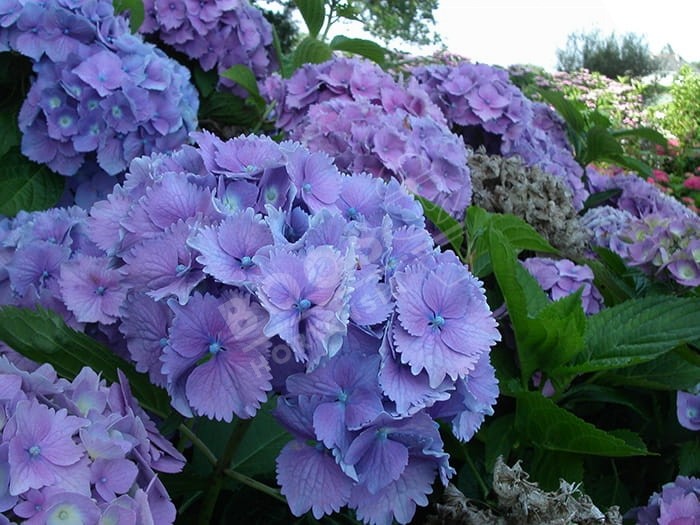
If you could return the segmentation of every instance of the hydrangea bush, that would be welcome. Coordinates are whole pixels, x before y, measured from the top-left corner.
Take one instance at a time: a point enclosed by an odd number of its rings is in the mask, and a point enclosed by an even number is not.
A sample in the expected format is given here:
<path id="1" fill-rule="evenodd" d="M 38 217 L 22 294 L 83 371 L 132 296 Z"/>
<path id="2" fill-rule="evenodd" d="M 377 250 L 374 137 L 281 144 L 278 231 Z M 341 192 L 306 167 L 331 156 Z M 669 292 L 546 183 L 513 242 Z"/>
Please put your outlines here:
<path id="1" fill-rule="evenodd" d="M 649 494 L 677 475 L 697 475 L 698 391 L 700 387 L 697 216 L 634 174 L 606 176 L 580 166 L 563 121 L 548 105 L 528 99 L 500 68 L 463 61 L 384 70 L 366 60 L 340 56 L 332 50 L 356 47 L 379 59 L 369 42 L 323 41 L 321 3 L 298 2 L 310 32 L 293 52 L 280 58 L 281 74 L 270 74 L 269 27 L 247 2 L 147 2 L 143 25 L 135 2 L 128 19 L 102 1 L 42 3 L 0 0 L 0 45 L 30 58 L 35 73 L 16 136 L 75 172 L 61 207 L 48 209 L 12 189 L 12 206 L 1 203 L 0 252 L 0 504 L 0 521 L 118 523 L 290 522 L 292 515 L 325 523 L 418 523 L 450 482 L 474 500 L 493 502 L 491 476 L 502 460 L 523 461 L 543 490 L 554 490 L 561 478 L 582 487 L 615 517 L 618 504 L 634 519 L 668 523 L 697 517 L 691 476 L 682 479 L 640 511 Z M 195 127 L 196 101 L 185 69 L 126 29 L 128 21 L 192 59 L 200 88 L 211 80 L 201 69 L 226 71 L 218 87 L 249 97 L 228 111 L 224 128 L 250 130 L 229 140 Z M 76 129 L 95 117 L 113 142 L 85 142 L 60 112 L 74 116 Z M 247 103 L 261 120 L 252 129 L 235 118 Z M 26 185 L 35 191 L 42 177 L 33 174 Z M 205 104 L 236 98 L 224 93 Z M 48 140 L 31 133 L 43 125 Z M 22 176 L 9 174 L 3 188 Z"/>

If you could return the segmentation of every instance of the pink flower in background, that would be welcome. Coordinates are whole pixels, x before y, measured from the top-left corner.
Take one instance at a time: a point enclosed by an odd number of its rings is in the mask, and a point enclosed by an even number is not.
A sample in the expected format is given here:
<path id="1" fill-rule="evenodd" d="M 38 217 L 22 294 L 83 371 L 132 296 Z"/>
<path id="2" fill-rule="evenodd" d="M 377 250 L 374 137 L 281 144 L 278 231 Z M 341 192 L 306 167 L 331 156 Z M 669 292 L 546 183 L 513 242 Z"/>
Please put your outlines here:
<path id="1" fill-rule="evenodd" d="M 667 173 L 662 170 L 654 169 L 652 173 L 652 180 L 658 183 L 668 183 L 669 181 L 669 177 Z"/>
<path id="2" fill-rule="evenodd" d="M 692 190 L 696 190 L 700 191 L 700 175 L 692 175 L 686 179 L 683 184 L 684 187 Z"/>

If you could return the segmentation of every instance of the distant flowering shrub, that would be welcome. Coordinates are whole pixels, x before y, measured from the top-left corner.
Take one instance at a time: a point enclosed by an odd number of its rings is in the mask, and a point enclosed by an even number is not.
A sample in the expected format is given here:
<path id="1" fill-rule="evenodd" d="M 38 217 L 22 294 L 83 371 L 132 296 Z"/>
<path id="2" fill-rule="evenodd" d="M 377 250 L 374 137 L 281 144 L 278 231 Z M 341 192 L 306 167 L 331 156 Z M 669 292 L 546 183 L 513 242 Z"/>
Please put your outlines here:
<path id="1" fill-rule="evenodd" d="M 581 209 L 588 193 L 582 181 L 583 171 L 575 160 L 567 138 L 564 122 L 554 111 L 544 104 L 530 101 L 510 80 L 506 71 L 487 65 L 464 62 L 456 66 L 446 65 L 419 66 L 411 72 L 444 113 L 452 130 L 461 136 L 466 144 L 475 150 L 482 145 L 488 154 L 498 154 L 508 157 L 516 155 L 522 158 L 527 166 L 533 166 L 562 179 L 566 182 L 576 209 Z"/>
<path id="2" fill-rule="evenodd" d="M 670 279 L 684 286 L 691 287 L 700 285 L 700 218 L 676 200 L 666 195 L 653 185 L 634 174 L 603 175 L 590 168 L 587 173 L 593 193 L 619 188 L 622 192 L 611 200 L 611 205 L 589 210 L 583 217 L 583 223 L 593 234 L 594 244 L 608 248 L 620 255 L 628 264 L 640 267 L 648 273 L 664 279 Z"/>
<path id="3" fill-rule="evenodd" d="M 35 77 L 19 115 L 19 126 L 22 133 L 22 152 L 32 160 L 46 165 L 62 175 L 75 175 L 89 154 L 95 154 L 99 167 L 112 176 L 123 172 L 131 159 L 157 151 L 167 151 L 187 141 L 188 135 L 197 125 L 198 97 L 187 70 L 155 47 L 130 34 L 126 18 L 115 16 L 111 2 L 101 1 L 78 3 L 0 0 L 0 51 L 15 51 L 32 59 Z"/>
<path id="4" fill-rule="evenodd" d="M 272 44 L 272 28 L 263 15 L 261 10 L 253 6 L 246 0 L 213 0 L 205 2 L 190 1 L 144 0 L 145 19 L 138 31 L 143 34 L 155 34 L 165 43 L 194 60 L 206 71 L 214 69 L 220 74 L 235 65 L 241 64 L 250 68 L 258 79 L 262 80 L 278 67 Z M 219 77 L 219 85 L 233 89 L 237 84 L 224 77 Z"/>
<path id="5" fill-rule="evenodd" d="M 585 314 L 590 315 L 599 312 L 603 306 L 603 299 L 599 291 L 593 285 L 594 274 L 588 266 L 578 265 L 567 259 L 558 260 L 544 257 L 531 257 L 522 261 L 523 266 L 531 273 L 553 301 L 558 300 L 577 291 L 582 288 L 582 304 Z"/>
<path id="6" fill-rule="evenodd" d="M 266 84 L 267 96 L 276 102 L 276 125 L 313 151 L 322 151 L 334 157 L 336 164 L 341 170 L 352 173 L 366 172 L 385 179 L 394 177 L 401 181 L 412 191 L 436 203 L 450 212 L 462 213 L 470 202 L 472 193 L 467 162 L 467 152 L 461 140 L 448 129 L 441 111 L 415 82 L 401 83 L 369 61 L 343 58 L 335 58 L 320 65 L 308 64 L 301 67 L 290 79 L 270 78 Z"/>
<path id="7" fill-rule="evenodd" d="M 44 523 L 147 523 L 169 524 L 174 522 L 176 510 L 155 471 L 172 473 L 181 471 L 185 459 L 158 431 L 155 425 L 132 397 L 126 379 L 108 386 L 92 369 L 83 368 L 73 381 L 58 378 L 53 368 L 46 364 L 31 371 L 20 370 L 3 356 L 0 360 L 0 405 L 2 409 L 2 436 L 0 444 L 0 511 L 6 519 L 15 519 L 29 525 Z"/>
<path id="8" fill-rule="evenodd" d="M 693 477 L 679 476 L 672 482 L 663 485 L 661 492 L 654 493 L 650 498 L 647 506 L 631 510 L 627 516 L 636 520 L 636 525 L 664 525 L 689 524 L 697 523 L 700 516 L 700 479 Z"/>
<path id="9" fill-rule="evenodd" d="M 7 272 L 0 294 L 27 303 L 51 300 L 75 326 L 113 336 L 112 348 L 122 349 L 153 382 L 168 389 L 174 407 L 185 416 L 200 415 L 219 420 L 253 417 L 271 390 L 280 395 L 275 414 L 294 437 L 278 457 L 277 477 L 295 515 L 311 510 L 318 517 L 348 504 L 367 523 L 409 522 L 417 505 L 425 505 L 436 474 L 445 483 L 452 473 L 435 420 L 447 422 L 459 440 L 469 440 L 492 410 L 499 391 L 488 351 L 501 338 L 485 298 L 483 286 L 451 252 L 440 253 L 426 229 L 421 206 L 394 178 L 386 182 L 368 174 L 342 175 L 324 152 L 312 152 L 296 142 L 277 143 L 263 136 L 243 136 L 224 142 L 208 132 L 196 133 L 197 147 L 185 146 L 171 153 L 134 159 L 124 181 L 104 200 L 96 202 L 89 213 L 57 209 L 1 223 Z"/>

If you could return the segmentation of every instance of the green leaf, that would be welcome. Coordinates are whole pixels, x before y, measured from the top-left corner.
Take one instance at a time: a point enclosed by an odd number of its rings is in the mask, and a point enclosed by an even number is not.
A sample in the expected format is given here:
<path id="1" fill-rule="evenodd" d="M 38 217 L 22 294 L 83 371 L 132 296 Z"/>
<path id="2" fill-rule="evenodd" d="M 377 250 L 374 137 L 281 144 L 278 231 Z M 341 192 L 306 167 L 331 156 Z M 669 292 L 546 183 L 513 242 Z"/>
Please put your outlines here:
<path id="1" fill-rule="evenodd" d="M 637 173 L 646 177 L 652 176 L 652 169 L 649 165 L 642 161 L 633 157 L 628 156 L 624 155 L 620 155 L 610 159 L 616 163 L 621 167 L 626 168 L 631 171 L 637 172 Z"/>
<path id="2" fill-rule="evenodd" d="M 630 386 L 652 390 L 664 390 L 668 391 L 689 390 L 700 383 L 700 366 L 697 352 L 683 345 L 646 363 L 609 372 L 599 377 L 599 381 L 612 385 L 626 387 Z"/>
<path id="3" fill-rule="evenodd" d="M 584 383 L 585 384 L 576 385 L 567 390 L 559 400 L 560 405 L 567 409 L 572 410 L 573 407 L 581 403 L 586 404 L 595 403 L 605 405 L 614 404 L 626 407 L 644 418 L 648 420 L 650 418 L 640 403 L 639 395 L 635 392 L 630 392 L 623 389 L 615 388 L 598 384 Z"/>
<path id="4" fill-rule="evenodd" d="M 438 205 L 418 195 L 414 194 L 414 196 L 421 204 L 423 208 L 425 217 L 433 223 L 440 231 L 443 237 L 447 239 L 454 251 L 460 255 L 464 237 L 464 226 L 447 212 Z M 438 245 L 444 244 L 441 240 L 441 236 L 436 236 L 434 242 Z"/>
<path id="5" fill-rule="evenodd" d="M 556 111 L 560 114 L 575 133 L 584 133 L 586 125 L 582 112 L 570 101 L 565 98 L 560 92 L 541 89 L 538 91 L 546 102 L 553 106 Z"/>
<path id="6" fill-rule="evenodd" d="M 17 111 L 15 107 L 8 108 L 0 108 L 0 157 L 3 157 L 14 147 L 20 146 L 21 136 L 17 121 Z"/>
<path id="7" fill-rule="evenodd" d="M 271 404 L 267 402 L 257 413 L 250 427 L 239 445 L 233 458 L 232 468 L 238 472 L 252 477 L 259 476 L 270 476 L 274 474 L 276 466 L 276 459 L 283 446 L 292 439 L 290 435 L 277 421 L 272 415 L 269 408 Z"/>
<path id="8" fill-rule="evenodd" d="M 609 132 L 606 128 L 599 126 L 593 126 L 587 131 L 586 154 L 581 161 L 584 165 L 600 160 L 614 158 L 623 154 L 622 146 Z"/>
<path id="9" fill-rule="evenodd" d="M 645 446 L 641 446 L 630 438 L 629 433 L 618 435 L 599 429 L 568 411 L 558 406 L 551 400 L 536 392 L 523 392 L 517 394 L 516 417 L 515 424 L 517 432 L 538 448 L 554 451 L 613 457 L 637 456 L 649 454 Z"/>
<path id="10" fill-rule="evenodd" d="M 470 206 L 467 210 L 465 222 L 466 224 L 466 234 L 468 241 L 468 251 L 467 256 L 471 271 L 476 277 L 482 278 L 492 272 L 491 259 L 489 251 L 488 231 L 492 215 L 485 210 L 477 206 Z"/>
<path id="11" fill-rule="evenodd" d="M 570 483 L 580 483 L 583 479 L 584 472 L 583 463 L 583 456 L 579 454 L 540 449 L 536 449 L 535 453 L 531 462 L 531 466 L 527 470 L 530 475 L 531 481 L 536 481 L 541 489 L 547 491 L 554 491 L 559 488 L 562 479 Z"/>
<path id="12" fill-rule="evenodd" d="M 24 309 L 11 306 L 0 307 L 0 339 L 16 351 L 37 363 L 50 363 L 59 375 L 72 380 L 84 366 L 89 366 L 109 382 L 118 382 L 117 370 L 121 370 L 128 379 L 132 392 L 143 408 L 165 419 L 171 410 L 167 393 L 150 382 L 147 375 L 139 373 L 127 362 L 85 334 L 71 329 L 57 313 L 41 308 L 34 310 Z"/>
<path id="13" fill-rule="evenodd" d="M 257 106 L 261 108 L 265 106 L 265 102 L 260 94 L 258 84 L 254 73 L 248 66 L 241 64 L 236 64 L 220 74 L 224 77 L 234 81 L 244 88 Z"/>
<path id="14" fill-rule="evenodd" d="M 491 226 L 499 230 L 505 237 L 513 248 L 518 251 L 523 250 L 557 254 L 559 251 L 555 248 L 531 226 L 521 218 L 511 214 L 491 214 Z"/>
<path id="15" fill-rule="evenodd" d="M 246 103 L 244 99 L 228 93 L 220 92 L 214 92 L 208 97 L 201 100 L 198 118 L 200 122 L 205 124 L 210 120 L 218 124 L 223 125 L 246 127 L 252 127 L 262 118 L 262 114 L 259 108 Z"/>
<path id="16" fill-rule="evenodd" d="M 618 188 L 613 189 L 604 191 L 592 194 L 588 197 L 584 203 L 583 211 L 600 206 L 607 204 L 610 200 L 618 196 L 622 193 L 622 189 Z"/>
<path id="17" fill-rule="evenodd" d="M 700 338 L 700 298 L 682 298 L 670 296 L 650 296 L 639 299 L 631 299 L 615 306 L 607 308 L 588 318 L 584 337 L 585 347 L 573 364 L 561 367 L 557 372 L 573 374 L 626 367 L 643 363 L 672 350 L 680 344 Z"/>
<path id="18" fill-rule="evenodd" d="M 294 0 L 294 2 L 298 8 L 307 26 L 309 35 L 312 39 L 317 37 L 323 25 L 325 18 L 325 4 L 324 0 Z"/>
<path id="19" fill-rule="evenodd" d="M 614 137 L 619 138 L 630 137 L 639 138 L 661 146 L 666 147 L 668 142 L 664 135 L 659 132 L 655 129 L 647 127 L 637 127 L 635 128 L 614 130 L 610 130 L 610 132 Z"/>
<path id="20" fill-rule="evenodd" d="M 142 0 L 114 0 L 113 4 L 115 13 L 120 14 L 128 11 L 130 28 L 132 33 L 137 33 L 143 22 L 145 14 Z"/>
<path id="21" fill-rule="evenodd" d="M 331 42 L 330 46 L 333 50 L 342 51 L 362 56 L 367 58 L 380 65 L 384 65 L 386 61 L 387 50 L 375 42 L 369 40 L 358 38 L 349 38 L 338 34 Z"/>
<path id="22" fill-rule="evenodd" d="M 295 70 L 307 63 L 321 63 L 330 59 L 333 54 L 332 49 L 325 43 L 311 37 L 306 37 L 298 44 L 293 53 L 292 58 L 292 65 Z"/>
<path id="23" fill-rule="evenodd" d="M 29 211 L 44 210 L 56 204 L 63 192 L 64 184 L 64 177 L 52 172 L 45 166 L 32 162 L 21 154 L 16 148 L 12 149 L 0 158 L 0 215 L 15 216 L 20 210 Z"/>
<path id="24" fill-rule="evenodd" d="M 194 67 L 192 70 L 192 80 L 200 94 L 200 98 L 207 98 L 215 92 L 218 81 L 218 73 L 213 69 L 205 72 L 201 67 Z"/>

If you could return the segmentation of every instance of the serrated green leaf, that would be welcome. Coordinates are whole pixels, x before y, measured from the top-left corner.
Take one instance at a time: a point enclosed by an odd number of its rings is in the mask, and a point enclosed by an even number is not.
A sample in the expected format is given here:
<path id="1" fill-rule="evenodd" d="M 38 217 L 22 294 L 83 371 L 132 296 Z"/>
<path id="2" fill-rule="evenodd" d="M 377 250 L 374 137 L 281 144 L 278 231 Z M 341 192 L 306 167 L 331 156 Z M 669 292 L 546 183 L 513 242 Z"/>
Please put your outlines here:
<path id="1" fill-rule="evenodd" d="M 505 237 L 514 249 L 518 251 L 523 250 L 555 254 L 560 252 L 555 248 L 530 225 L 521 218 L 511 214 L 491 214 L 491 226 L 498 229 Z"/>
<path id="2" fill-rule="evenodd" d="M 15 107 L 10 107 L 0 109 L 0 157 L 2 157 L 8 153 L 11 149 L 20 146 L 21 135 L 17 121 L 17 111 Z"/>
<path id="3" fill-rule="evenodd" d="M 517 432 L 536 447 L 554 451 L 613 457 L 648 455 L 647 448 L 628 443 L 631 439 L 629 433 L 617 436 L 602 430 L 557 405 L 537 392 L 522 392 L 517 395 L 516 418 L 515 423 Z"/>
<path id="4" fill-rule="evenodd" d="M 633 157 L 625 155 L 620 155 L 610 159 L 621 167 L 626 168 L 630 171 L 636 172 L 640 175 L 647 177 L 652 176 L 652 169 L 649 165 L 642 161 Z"/>
<path id="5" fill-rule="evenodd" d="M 222 76 L 231 80 L 237 83 L 245 89 L 255 104 L 260 107 L 265 107 L 265 102 L 260 94 L 259 89 L 255 75 L 251 69 L 247 66 L 242 64 L 237 64 L 220 73 Z"/>
<path id="6" fill-rule="evenodd" d="M 25 158 L 16 148 L 12 148 L 0 158 L 0 215 L 15 216 L 20 210 L 29 211 L 44 210 L 56 204 L 63 192 L 65 182 L 63 177 L 52 172 L 45 166 L 33 162 Z"/>
<path id="7" fill-rule="evenodd" d="M 609 132 L 606 128 L 599 126 L 594 126 L 587 130 L 586 137 L 586 153 L 583 159 L 581 159 L 582 164 L 586 165 L 597 160 L 608 159 L 615 158 L 623 154 L 622 146 Z"/>
<path id="8" fill-rule="evenodd" d="M 609 372 L 599 377 L 599 381 L 612 385 L 626 387 L 630 386 L 652 390 L 664 390 L 669 391 L 688 390 L 700 383 L 700 366 L 697 362 L 698 357 L 696 352 L 683 345 L 646 363 Z"/>
<path id="9" fill-rule="evenodd" d="M 164 390 L 150 383 L 147 375 L 139 373 L 127 362 L 85 334 L 71 329 L 57 313 L 41 308 L 34 310 L 24 309 L 11 306 L 0 307 L 0 339 L 16 351 L 35 362 L 51 364 L 59 375 L 72 380 L 84 366 L 88 366 L 111 382 L 118 382 L 117 370 L 121 370 L 129 381 L 132 392 L 143 408 L 158 416 L 165 418 L 170 411 L 168 394 Z"/>
<path id="10" fill-rule="evenodd" d="M 113 4 L 115 13 L 119 15 L 128 11 L 130 28 L 132 33 L 137 33 L 143 22 L 145 16 L 144 7 L 142 0 L 114 0 Z"/>
<path id="11" fill-rule="evenodd" d="M 332 58 L 333 53 L 331 48 L 325 43 L 311 37 L 306 37 L 298 44 L 293 53 L 292 58 L 292 65 L 295 70 L 307 63 L 322 63 Z"/>
<path id="12" fill-rule="evenodd" d="M 323 25 L 325 18 L 325 4 L 324 0 L 293 0 L 299 10 L 307 26 L 309 35 L 313 38 L 317 37 Z"/>
<path id="13" fill-rule="evenodd" d="M 568 389 L 564 395 L 559 400 L 560 406 L 572 411 L 573 406 L 583 403 L 585 404 L 596 403 L 605 405 L 612 404 L 623 406 L 628 408 L 645 419 L 650 419 L 640 401 L 638 393 L 628 391 L 599 384 L 585 383 L 584 384 L 576 385 Z"/>
<path id="14" fill-rule="evenodd" d="M 461 249 L 464 241 L 464 228 L 463 224 L 453 217 L 438 205 L 418 195 L 413 195 L 422 205 L 425 217 L 435 225 L 457 254 L 461 253 Z M 444 244 L 438 235 L 435 240 L 436 244 L 440 245 Z"/>
<path id="15" fill-rule="evenodd" d="M 384 65 L 386 61 L 387 50 L 375 42 L 369 40 L 358 38 L 349 38 L 338 34 L 331 42 L 330 46 L 333 50 L 342 51 L 362 56 L 367 58 L 380 65 Z"/>
<path id="16" fill-rule="evenodd" d="M 682 298 L 670 296 L 651 296 L 638 299 L 631 299 L 615 306 L 607 308 L 588 318 L 584 336 L 585 348 L 572 364 L 561 367 L 556 372 L 566 374 L 574 374 L 627 367 L 649 361 L 670 351 L 684 342 L 693 341 L 700 337 L 700 298 Z"/>

